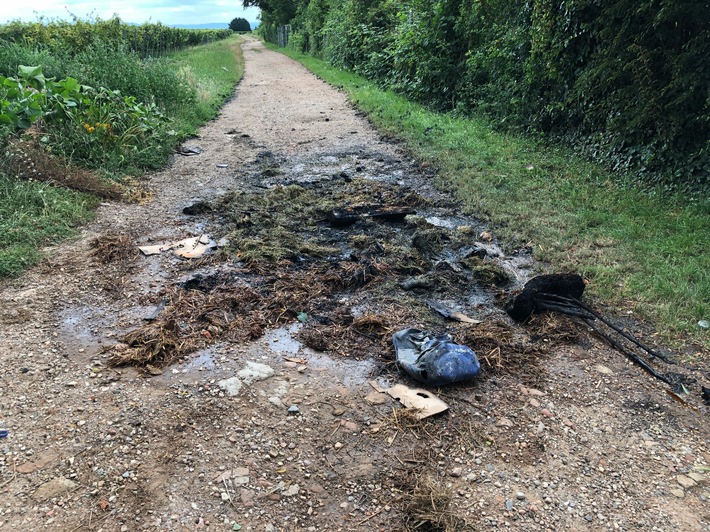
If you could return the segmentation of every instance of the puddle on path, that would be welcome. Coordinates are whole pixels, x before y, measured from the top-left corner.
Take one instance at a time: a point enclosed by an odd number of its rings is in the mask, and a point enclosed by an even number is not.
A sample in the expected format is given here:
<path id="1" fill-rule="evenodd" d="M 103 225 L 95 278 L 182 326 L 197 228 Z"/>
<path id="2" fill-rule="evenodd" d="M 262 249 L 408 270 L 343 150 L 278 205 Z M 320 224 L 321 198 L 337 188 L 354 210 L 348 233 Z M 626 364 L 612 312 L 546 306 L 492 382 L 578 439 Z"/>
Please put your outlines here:
<path id="1" fill-rule="evenodd" d="M 185 364 L 183 366 L 184 372 L 196 371 L 214 371 L 216 367 L 213 350 L 209 349 L 197 352 L 195 356 Z"/>
<path id="2" fill-rule="evenodd" d="M 84 305 L 68 307 L 61 312 L 58 317 L 58 335 L 61 346 L 67 357 L 80 363 L 84 363 L 102 352 L 106 346 L 114 345 L 120 336 L 119 332 L 123 330 L 121 324 L 131 324 L 140 323 L 142 319 L 152 311 L 152 307 L 137 306 L 119 310 L 116 314 L 114 309 Z"/>
<path id="3" fill-rule="evenodd" d="M 268 331 L 261 340 L 262 343 L 267 343 L 269 348 L 273 353 L 291 356 L 296 355 L 302 348 L 302 344 L 293 338 L 293 335 L 297 333 L 301 326 L 297 322 L 288 326 Z"/>
<path id="4" fill-rule="evenodd" d="M 101 342 L 104 337 L 102 332 L 107 323 L 106 311 L 86 306 L 66 308 L 59 316 L 58 333 L 62 348 L 69 357 L 76 360 L 85 361 L 99 353 L 103 348 Z"/>
<path id="5" fill-rule="evenodd" d="M 270 330 L 260 339 L 245 345 L 235 345 L 228 343 L 218 343 L 188 356 L 184 362 L 168 366 L 155 380 L 164 382 L 205 383 L 233 376 L 250 361 L 268 365 L 278 372 L 298 380 L 306 387 L 321 388 L 336 388 L 341 385 L 352 389 L 366 384 L 376 369 L 376 364 L 370 360 L 359 361 L 335 358 L 303 346 L 294 337 L 302 326 L 299 322 L 287 326 Z M 152 311 L 150 307 L 136 306 L 119 312 L 115 324 L 111 318 L 112 312 L 106 309 L 83 306 L 66 308 L 59 316 L 59 337 L 63 348 L 69 357 L 80 363 L 85 363 L 100 354 L 106 346 L 116 342 L 117 323 L 137 322 Z M 286 358 L 298 358 L 307 360 L 307 364 L 288 364 Z"/>
<path id="6" fill-rule="evenodd" d="M 371 379 L 376 367 L 375 363 L 370 360 L 352 361 L 354 360 L 338 360 L 323 353 L 317 353 L 313 352 L 307 356 L 309 369 L 322 372 L 322 378 L 327 379 L 331 379 L 330 375 L 335 375 L 343 385 L 349 388 L 353 388 L 361 386 L 367 383 Z"/>
<path id="7" fill-rule="evenodd" d="M 238 348 L 225 343 L 219 344 L 197 352 L 182 364 L 174 364 L 166 368 L 163 374 L 156 380 L 191 382 L 196 383 L 232 377 L 250 361 L 268 365 L 278 372 L 299 380 L 303 385 L 321 388 L 335 388 L 339 386 L 354 388 L 364 385 L 369 381 L 376 368 L 376 364 L 370 360 L 361 361 L 338 359 L 305 347 L 293 337 L 302 326 L 299 322 L 288 326 L 270 330 L 259 340 Z M 286 358 L 297 358 L 307 360 L 306 364 L 287 364 Z"/>
<path id="8" fill-rule="evenodd" d="M 320 374 L 320 378 L 331 380 L 334 378 L 347 387 L 356 387 L 366 383 L 375 369 L 375 363 L 370 360 L 363 360 L 359 361 L 347 359 L 336 359 L 325 353 L 315 351 L 304 346 L 292 337 L 303 327 L 301 323 L 294 323 L 289 326 L 268 331 L 261 342 L 268 342 L 268 349 L 272 354 L 268 357 L 270 361 L 281 362 L 283 356 L 303 358 L 308 361 L 306 366 L 311 372 L 307 374 L 312 376 L 314 371 Z"/>

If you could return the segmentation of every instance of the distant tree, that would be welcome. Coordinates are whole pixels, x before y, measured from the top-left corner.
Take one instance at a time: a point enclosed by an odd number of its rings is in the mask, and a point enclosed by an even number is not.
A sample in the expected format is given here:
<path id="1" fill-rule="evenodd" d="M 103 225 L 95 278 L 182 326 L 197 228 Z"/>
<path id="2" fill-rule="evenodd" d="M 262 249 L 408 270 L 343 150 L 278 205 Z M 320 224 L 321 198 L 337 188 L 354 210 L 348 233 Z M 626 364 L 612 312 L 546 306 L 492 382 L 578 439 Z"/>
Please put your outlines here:
<path id="1" fill-rule="evenodd" d="M 236 32 L 246 32 L 251 31 L 251 25 L 246 19 L 238 17 L 232 20 L 229 25 L 229 29 Z"/>
<path id="2" fill-rule="evenodd" d="M 306 8 L 310 0 L 242 0 L 243 7 L 258 7 L 262 12 L 262 21 L 269 20 L 278 25 L 282 25 L 289 24 L 296 15 L 299 7 Z"/>

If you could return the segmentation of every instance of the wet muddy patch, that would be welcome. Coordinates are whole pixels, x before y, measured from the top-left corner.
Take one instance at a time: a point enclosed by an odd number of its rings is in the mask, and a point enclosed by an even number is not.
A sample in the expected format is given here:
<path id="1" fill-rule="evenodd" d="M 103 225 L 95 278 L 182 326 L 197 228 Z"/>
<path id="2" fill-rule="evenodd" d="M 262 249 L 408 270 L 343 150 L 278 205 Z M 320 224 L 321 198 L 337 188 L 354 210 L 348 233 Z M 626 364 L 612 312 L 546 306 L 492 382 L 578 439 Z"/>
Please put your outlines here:
<path id="1" fill-rule="evenodd" d="M 245 360 L 260 361 L 275 366 L 284 365 L 288 368 L 300 368 L 304 364 L 308 364 L 308 368 L 320 371 L 332 370 L 344 379 L 361 385 L 371 374 L 375 366 L 371 360 L 345 360 L 333 358 L 325 353 L 313 350 L 299 341 L 304 325 L 297 322 L 286 326 L 267 330 L 261 338 L 252 342 L 237 344 L 218 342 L 207 348 L 199 350 L 166 367 L 166 375 L 187 375 L 199 372 L 205 377 L 231 371 Z"/>
<path id="2" fill-rule="evenodd" d="M 376 361 L 381 371 L 394 370 L 391 336 L 400 329 L 414 327 L 452 333 L 478 351 L 486 368 L 495 371 L 538 354 L 536 335 L 519 334 L 501 311 L 505 298 L 528 276 L 521 268 L 529 258 L 528 249 L 506 254 L 476 220 L 462 215 L 456 203 L 432 187 L 430 174 L 408 175 L 408 186 L 403 185 L 402 176 L 414 167 L 392 157 L 380 157 L 372 153 L 320 154 L 301 159 L 287 158 L 265 150 L 258 153 L 245 178 L 246 186 L 215 199 L 195 202 L 200 208 L 189 216 L 229 244 L 217 254 L 195 263 L 185 262 L 182 278 L 156 291 L 152 296 L 158 310 L 150 321 L 126 333 L 110 352 L 111 365 L 135 365 L 156 371 L 222 341 L 244 346 L 261 339 L 292 350 L 306 349 L 343 359 Z M 463 324 L 450 316 L 465 316 L 471 323 Z M 273 337 L 287 330 L 290 339 Z"/>

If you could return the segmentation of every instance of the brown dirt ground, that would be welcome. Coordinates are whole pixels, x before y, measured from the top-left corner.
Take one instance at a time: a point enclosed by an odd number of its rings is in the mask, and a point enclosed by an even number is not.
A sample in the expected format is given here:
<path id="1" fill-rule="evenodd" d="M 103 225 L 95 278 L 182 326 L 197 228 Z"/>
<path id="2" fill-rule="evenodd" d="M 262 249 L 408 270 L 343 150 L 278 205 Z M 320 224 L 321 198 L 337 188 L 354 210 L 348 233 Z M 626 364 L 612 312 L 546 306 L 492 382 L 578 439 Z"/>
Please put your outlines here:
<path id="1" fill-rule="evenodd" d="M 246 73 L 234 97 L 192 143 L 204 149 L 200 155 L 182 156 L 147 181 L 155 199 L 144 205 L 105 203 L 77 241 L 50 249 L 46 261 L 17 280 L 0 283 L 0 319 L 4 340 L 0 348 L 0 427 L 10 432 L 0 443 L 0 525 L 9 530 L 478 530 L 500 527 L 517 530 L 710 530 L 708 409 L 693 386 L 685 404 L 582 327 L 568 319 L 540 317 L 528 327 L 514 324 L 500 311 L 503 297 L 541 269 L 524 250 L 501 250 L 495 242 L 479 241 L 483 226 L 459 214 L 456 203 L 434 187 L 434 173 L 374 130 L 340 94 L 288 59 L 249 39 L 245 44 Z M 449 332 L 477 351 L 485 369 L 477 381 L 437 390 L 451 408 L 440 416 L 416 422 L 395 402 L 367 384 L 372 379 L 416 385 L 394 367 L 390 335 L 398 329 L 416 325 Z M 317 218 L 325 212 L 319 202 L 330 207 L 367 202 L 413 206 L 422 216 L 397 224 L 367 220 L 348 228 L 330 228 Z M 228 248 L 199 260 L 182 260 L 169 253 L 141 256 L 136 247 L 207 234 L 230 239 Z M 484 322 L 478 325 L 454 324 L 428 311 L 425 298 L 437 298 Z M 455 254 L 469 245 L 487 248 L 486 269 L 475 261 L 463 267 Z M 190 217 L 181 210 L 199 198 L 212 209 Z M 220 382 L 237 376 L 242 387 L 231 396 Z M 284 255 L 277 244 L 295 234 L 300 240 Z M 401 289 L 405 279 L 421 281 L 419 288 Z M 163 301 L 166 308 L 152 321 L 145 320 Z M 277 262 L 260 260 L 267 246 Z M 136 366 L 112 366 L 125 360 L 144 361 Z M 511 282 L 488 275 L 502 270 Z M 693 374 L 707 385 L 708 371 Z M 178 285 L 192 279 L 193 291 Z"/>

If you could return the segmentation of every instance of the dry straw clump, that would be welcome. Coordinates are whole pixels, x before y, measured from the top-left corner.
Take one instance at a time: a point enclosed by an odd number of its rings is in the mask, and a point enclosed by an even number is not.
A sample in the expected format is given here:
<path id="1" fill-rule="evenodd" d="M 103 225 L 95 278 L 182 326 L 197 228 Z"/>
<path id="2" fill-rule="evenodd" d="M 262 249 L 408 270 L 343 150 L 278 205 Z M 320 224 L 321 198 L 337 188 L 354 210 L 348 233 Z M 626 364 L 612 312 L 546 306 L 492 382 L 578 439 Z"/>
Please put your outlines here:
<path id="1" fill-rule="evenodd" d="M 175 285 L 157 296 L 166 302 L 165 307 L 154 320 L 125 335 L 120 348 L 112 353 L 111 363 L 115 365 L 166 365 L 221 338 L 240 342 L 259 339 L 267 328 L 277 327 L 295 321 L 299 315 L 306 315 L 310 325 L 305 326 L 304 331 L 322 328 L 320 343 L 313 340 L 305 344 L 322 350 L 329 349 L 349 357 L 355 353 L 370 356 L 381 350 L 394 325 L 392 321 L 394 315 L 384 318 L 371 315 L 354 319 L 347 309 L 339 309 L 334 296 L 345 288 L 350 279 L 336 264 L 327 266 L 317 264 L 305 269 L 298 269 L 287 263 L 277 265 L 252 265 L 246 269 L 228 274 L 225 278 L 202 283 L 209 289 L 186 289 Z M 318 320 L 323 314 L 331 317 L 322 319 L 323 325 Z"/>
<path id="2" fill-rule="evenodd" d="M 90 193 L 105 199 L 122 200 L 125 196 L 134 193 L 126 187 L 114 181 L 100 177 L 90 170 L 68 164 L 63 159 L 52 154 L 42 147 L 34 134 L 30 131 L 25 137 L 11 139 L 5 151 L 5 168 L 8 174 L 18 179 L 39 181 L 58 186 L 63 186 L 77 191 Z"/>
<path id="3" fill-rule="evenodd" d="M 91 241 L 92 255 L 97 261 L 104 264 L 115 263 L 134 258 L 138 255 L 137 251 L 130 236 L 123 234 L 116 234 L 112 233 L 98 237 Z"/>
<path id="4" fill-rule="evenodd" d="M 403 501 L 402 511 L 404 515 L 405 529 L 409 532 L 458 532 L 471 529 L 463 518 L 459 517 L 451 507 L 454 492 L 430 473 L 424 473 L 417 477 L 411 490 L 403 496 Z"/>

